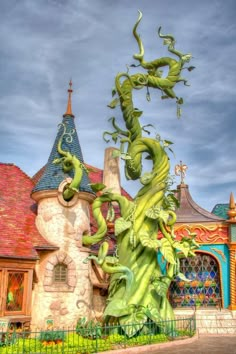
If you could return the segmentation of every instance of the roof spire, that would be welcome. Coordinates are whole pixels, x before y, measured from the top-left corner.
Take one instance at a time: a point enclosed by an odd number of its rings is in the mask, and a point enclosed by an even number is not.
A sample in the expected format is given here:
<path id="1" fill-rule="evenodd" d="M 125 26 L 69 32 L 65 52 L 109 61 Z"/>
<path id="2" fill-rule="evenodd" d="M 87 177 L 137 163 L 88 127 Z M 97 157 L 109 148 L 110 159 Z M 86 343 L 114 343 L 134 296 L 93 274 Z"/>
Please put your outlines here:
<path id="1" fill-rule="evenodd" d="M 72 80 L 70 80 L 69 84 L 70 88 L 68 90 L 68 94 L 69 92 L 68 98 L 67 109 L 64 115 L 62 116 L 64 117 L 70 115 L 68 116 L 74 117 L 73 112 L 72 114 L 71 101 L 71 95 L 73 91 L 72 88 Z"/>
<path id="2" fill-rule="evenodd" d="M 228 213 L 230 222 L 231 221 L 236 221 L 236 207 L 233 193 L 231 191 L 229 203 L 229 208 Z"/>

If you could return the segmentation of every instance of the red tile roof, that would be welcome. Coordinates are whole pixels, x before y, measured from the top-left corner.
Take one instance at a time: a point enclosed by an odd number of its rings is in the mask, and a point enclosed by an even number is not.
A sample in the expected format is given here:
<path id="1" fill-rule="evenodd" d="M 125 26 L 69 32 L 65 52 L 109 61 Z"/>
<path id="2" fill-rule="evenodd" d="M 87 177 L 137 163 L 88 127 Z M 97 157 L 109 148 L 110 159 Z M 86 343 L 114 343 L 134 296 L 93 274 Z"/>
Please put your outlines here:
<path id="1" fill-rule="evenodd" d="M 25 174 L 21 169 L 13 164 L 0 163 L 0 173 L 1 177 L 0 182 L 0 257 L 5 257 L 27 259 L 35 259 L 39 257 L 35 248 L 46 249 L 56 249 L 52 245 L 45 240 L 39 233 L 35 225 L 36 210 L 36 206 L 30 197 L 30 194 L 34 185 L 30 177 Z"/>

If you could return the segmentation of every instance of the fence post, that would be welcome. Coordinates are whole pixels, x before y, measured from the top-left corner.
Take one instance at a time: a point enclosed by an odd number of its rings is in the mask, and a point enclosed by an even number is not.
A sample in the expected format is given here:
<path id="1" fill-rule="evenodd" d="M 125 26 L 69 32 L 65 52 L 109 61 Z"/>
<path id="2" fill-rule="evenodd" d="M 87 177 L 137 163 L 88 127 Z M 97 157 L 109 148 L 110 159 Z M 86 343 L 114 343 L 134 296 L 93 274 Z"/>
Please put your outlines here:
<path id="1" fill-rule="evenodd" d="M 95 326 L 96 330 L 96 354 L 98 351 L 98 329 L 97 325 Z"/>
<path id="2" fill-rule="evenodd" d="M 173 340 L 174 336 L 174 320 L 171 320 L 171 340 Z"/>

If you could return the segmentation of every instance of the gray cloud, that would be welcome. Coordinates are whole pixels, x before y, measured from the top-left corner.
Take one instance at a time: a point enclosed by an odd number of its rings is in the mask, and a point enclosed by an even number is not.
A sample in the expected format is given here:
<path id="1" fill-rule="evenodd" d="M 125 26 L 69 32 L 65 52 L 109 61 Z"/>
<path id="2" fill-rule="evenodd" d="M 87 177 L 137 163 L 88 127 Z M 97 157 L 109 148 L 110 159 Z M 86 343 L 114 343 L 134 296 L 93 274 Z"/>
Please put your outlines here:
<path id="1" fill-rule="evenodd" d="M 137 43 L 132 35 L 132 29 L 137 17 L 137 9 L 143 10 L 143 19 L 138 30 L 144 42 L 146 60 L 152 60 L 161 56 L 169 55 L 167 49 L 157 35 L 157 29 L 161 24 L 163 33 L 173 33 L 177 39 L 176 48 L 184 52 L 190 52 L 194 55 L 191 64 L 197 67 L 190 74 L 186 69 L 184 74 L 192 86 L 186 87 L 180 84 L 176 89 L 177 94 L 184 97 L 183 115 L 181 119 L 177 120 L 175 102 L 168 100 L 161 101 L 159 92 L 151 91 L 151 103 L 146 102 L 144 92 L 135 93 L 135 104 L 144 111 L 143 124 L 152 123 L 163 139 L 168 139 L 174 142 L 175 157 L 171 156 L 172 172 L 175 164 L 181 160 L 189 166 L 186 179 L 195 201 L 210 211 L 217 202 L 227 202 L 231 191 L 236 192 L 235 176 L 236 172 L 234 152 L 236 148 L 235 132 L 236 128 L 235 117 L 236 110 L 235 101 L 236 49 L 234 41 L 236 31 L 235 18 L 235 0 L 190 1 L 184 0 L 159 2 L 155 0 L 122 1 L 108 0 L 23 0 L 21 1 L 1 2 L 0 45 L 0 102 L 1 118 L 0 141 L 0 162 L 13 162 L 30 175 L 36 173 L 47 161 L 57 130 L 57 125 L 66 109 L 67 97 L 67 83 L 72 76 L 73 82 L 73 111 L 76 117 L 76 123 L 85 161 L 97 167 L 103 168 L 103 151 L 106 145 L 102 139 L 103 130 L 111 129 L 107 119 L 115 114 L 117 118 L 122 117 L 118 109 L 114 113 L 106 107 L 111 99 L 111 90 L 114 84 L 114 78 L 117 73 L 126 70 L 126 64 L 134 63 L 133 54 L 138 51 Z M 133 196 L 138 187 L 122 178 L 123 184 Z"/>

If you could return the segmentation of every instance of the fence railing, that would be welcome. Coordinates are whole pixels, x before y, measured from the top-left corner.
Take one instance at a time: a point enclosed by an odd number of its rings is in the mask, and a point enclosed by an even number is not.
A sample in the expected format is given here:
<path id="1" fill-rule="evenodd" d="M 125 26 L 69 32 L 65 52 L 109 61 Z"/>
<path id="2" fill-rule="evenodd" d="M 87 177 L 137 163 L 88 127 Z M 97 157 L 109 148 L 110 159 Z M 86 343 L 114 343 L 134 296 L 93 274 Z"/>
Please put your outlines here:
<path id="1" fill-rule="evenodd" d="M 129 324 L 122 326 L 118 325 L 106 326 L 95 325 L 97 326 L 87 328 L 78 326 L 74 329 L 55 329 L 36 331 L 25 331 L 9 330 L 5 332 L 0 332 L 0 354 L 28 353 L 32 354 L 47 353 L 86 354 L 103 352 L 101 351 L 122 349 L 127 347 L 144 345 L 167 342 L 177 339 L 190 337 L 194 335 L 196 330 L 196 324 L 195 317 L 179 319 L 172 321 L 162 321 L 157 326 L 154 322 L 144 324 L 141 331 L 136 332 L 140 329 L 140 324 Z"/>

